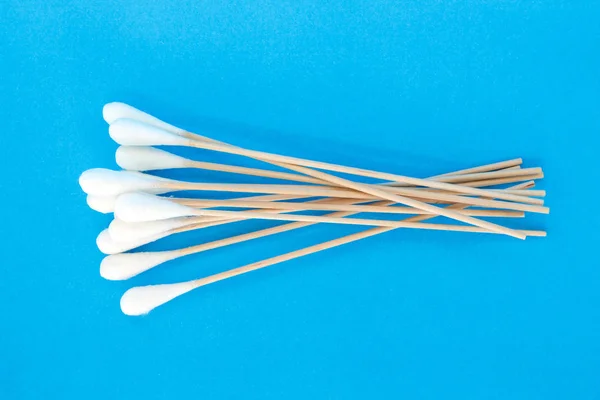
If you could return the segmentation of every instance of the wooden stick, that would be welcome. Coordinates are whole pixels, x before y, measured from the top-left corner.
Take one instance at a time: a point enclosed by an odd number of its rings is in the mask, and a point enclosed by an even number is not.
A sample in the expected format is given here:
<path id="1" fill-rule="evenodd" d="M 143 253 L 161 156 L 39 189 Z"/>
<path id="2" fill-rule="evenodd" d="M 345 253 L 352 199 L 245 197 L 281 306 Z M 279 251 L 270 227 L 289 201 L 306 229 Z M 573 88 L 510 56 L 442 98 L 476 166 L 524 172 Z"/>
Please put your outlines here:
<path id="1" fill-rule="evenodd" d="M 184 225 L 166 232 L 166 236 L 173 234 L 185 232 L 225 224 L 242 221 L 244 219 L 230 219 L 219 217 L 192 217 L 188 219 L 189 224 Z M 325 198 L 323 199 L 319 199 L 308 202 L 310 204 L 317 204 L 321 203 L 343 205 L 352 205 L 364 203 L 370 203 L 373 201 L 366 201 L 362 200 L 358 201 L 351 199 L 335 199 Z M 282 196 L 273 195 L 271 196 L 257 196 L 238 199 L 239 200 L 255 200 L 268 201 L 289 200 Z M 193 206 L 195 199 L 172 199 L 184 205 Z M 266 213 L 283 213 L 288 211 L 282 210 L 273 209 L 269 210 L 261 210 Z M 533 186 L 534 182 L 527 183 L 527 185 Z M 260 210 L 252 210 L 256 212 Z"/>
<path id="2" fill-rule="evenodd" d="M 318 184 L 323 184 L 323 181 L 310 177 L 302 175 L 283 172 L 271 171 L 263 169 L 242 167 L 230 165 L 189 160 L 189 166 L 192 168 L 239 174 L 262 177 L 309 183 Z"/>
<path id="3" fill-rule="evenodd" d="M 543 173 L 539 174 L 525 176 L 508 178 L 494 179 L 479 181 L 467 183 L 460 184 L 464 186 L 479 187 L 483 187 L 494 186 L 525 181 L 536 180 L 541 179 L 544 177 Z"/>
<path id="4" fill-rule="evenodd" d="M 164 261 L 207 250 L 262 237 L 289 230 L 311 225 L 312 223 L 297 222 L 277 227 L 262 230 L 250 233 L 177 250 L 159 252 L 133 253 L 109 256 L 102 262 L 101 271 L 102 276 L 108 279 L 127 279 L 163 263 Z M 234 222 L 237 220 L 222 220 L 217 222 L 196 224 L 171 230 L 171 233 L 176 233 L 208 226 Z M 338 199 L 338 203 L 354 204 L 364 202 L 345 199 Z M 328 216 L 347 216 L 352 215 L 352 213 L 336 212 Z M 523 187 L 533 186 L 535 182 L 527 182 L 520 185 Z M 288 211 L 276 210 L 267 210 L 264 212 L 272 212 L 279 213 Z M 321 199 L 310 202 L 316 203 L 325 201 L 329 199 Z M 392 202 L 381 202 L 375 204 L 390 205 Z M 123 263 L 128 264 L 125 269 Z M 535 232 L 532 234 L 539 234 Z"/>
<path id="5" fill-rule="evenodd" d="M 478 173 L 470 174 L 449 176 L 437 178 L 435 179 L 440 182 L 455 183 L 469 182 L 480 180 L 509 177 L 514 176 L 534 175 L 542 172 L 542 168 L 538 167 L 533 168 L 527 168 L 510 170 L 505 170 L 493 172 Z"/>
<path id="6" fill-rule="evenodd" d="M 367 186 L 349 181 L 349 185 L 357 187 L 364 187 L 371 193 L 362 193 L 358 191 L 334 187 L 326 187 L 303 185 L 244 184 L 216 183 L 194 183 L 180 181 L 182 182 L 159 182 L 162 188 L 174 191 L 179 190 L 219 191 L 228 192 L 261 193 L 294 195 L 310 197 L 323 197 L 369 199 L 376 199 L 386 196 L 389 200 L 414 207 L 421 210 L 442 215 L 468 223 L 474 218 L 443 210 L 413 198 L 453 202 L 474 205 L 489 208 L 495 208 L 548 214 L 550 210 L 546 207 L 488 199 L 482 199 L 464 196 L 453 195 L 440 192 L 418 191 L 414 189 L 389 187 L 385 189 L 393 193 L 385 192 L 372 186 Z M 490 191 L 491 195 L 503 193 Z M 454 214 L 459 215 L 459 218 L 452 218 Z M 381 196 L 374 195 L 381 192 Z M 396 193 L 408 196 L 401 196 Z"/>
<path id="7" fill-rule="evenodd" d="M 391 230 L 394 228 L 378 227 L 361 232 L 325 242 L 299 250 L 294 251 L 278 256 L 227 271 L 193 281 L 196 288 L 202 286 L 262 268 L 279 263 L 297 258 L 331 248 L 380 234 Z M 545 236 L 545 232 L 541 231 L 524 231 L 527 235 L 534 236 Z M 407 220 L 413 221 L 430 219 L 436 216 L 424 216 L 411 217 Z M 464 205 L 456 205 L 456 207 L 461 207 Z M 422 224 L 426 226 L 432 224 Z M 473 227 L 467 227 L 472 229 Z"/>
<path id="8" fill-rule="evenodd" d="M 239 200 L 235 199 L 229 200 L 209 200 L 199 199 L 188 203 L 189 206 L 197 208 L 213 208 L 220 207 L 243 208 L 271 209 L 295 211 L 305 211 L 309 210 L 324 211 L 350 211 L 358 213 L 379 213 L 402 214 L 430 214 L 432 213 L 408 207 L 386 207 L 366 205 L 345 205 L 326 203 L 321 204 L 280 202 Z M 466 215 L 484 217 L 523 217 L 524 213 L 504 210 L 494 210 L 478 209 L 476 210 L 465 210 L 462 212 Z"/>
<path id="9" fill-rule="evenodd" d="M 524 190 L 500 189 L 488 189 L 494 191 L 501 191 L 507 193 L 515 194 L 530 197 L 546 197 L 546 190 L 530 190 L 532 189 Z M 442 193 L 454 195 L 459 195 L 458 193 L 454 192 L 440 191 L 439 189 L 423 188 L 416 188 L 412 187 L 409 189 L 419 192 L 423 191 L 437 193 Z M 543 200 L 537 199 L 541 202 Z"/>
<path id="10" fill-rule="evenodd" d="M 481 180 L 491 179 L 512 177 L 516 176 L 533 175 L 543 172 L 540 167 L 535 167 L 533 168 L 522 168 L 524 169 L 516 168 L 517 169 L 509 168 L 498 171 L 491 172 L 475 173 L 460 175 L 451 175 L 431 178 L 429 179 L 434 181 L 459 184 L 463 182 L 471 182 Z M 392 182 L 390 182 L 383 185 L 398 187 L 411 186 L 409 185 Z"/>
<path id="11" fill-rule="evenodd" d="M 215 217 L 221 217 L 229 219 L 259 219 L 283 221 L 317 222 L 324 223 L 373 226 L 400 227 L 422 229 L 421 226 L 409 224 L 399 221 L 382 220 L 374 219 L 350 218 L 340 218 L 321 216 L 286 214 L 274 214 L 262 212 L 246 211 L 229 211 L 206 209 L 192 209 L 193 215 Z M 461 226 L 455 229 L 459 231 L 476 232 L 480 230 L 462 230 L 466 227 Z"/>
<path id="12" fill-rule="evenodd" d="M 199 135 L 190 132 L 186 132 L 187 137 L 192 139 L 188 142 L 189 146 L 233 154 L 242 155 L 266 161 L 272 164 L 329 182 L 339 186 L 343 186 L 384 199 L 410 206 L 427 211 L 466 223 L 522 239 L 526 238 L 512 229 L 468 216 L 464 216 L 449 209 L 442 209 L 417 200 L 389 193 L 376 187 L 355 182 L 318 171 L 305 168 L 311 167 L 369 177 L 396 181 L 404 183 L 449 190 L 481 196 L 497 198 L 514 201 L 529 200 L 522 196 L 500 193 L 495 195 L 491 192 L 476 188 L 401 176 L 319 162 L 274 154 L 243 149 Z M 537 212 L 548 213 L 549 209 L 541 209 Z"/>
<path id="13" fill-rule="evenodd" d="M 189 225 L 171 230 L 173 234 L 185 232 L 230 223 L 246 220 L 241 218 L 237 219 L 229 219 L 221 217 L 195 217 L 198 221 Z M 352 205 L 369 202 L 373 202 L 375 200 L 362 200 L 358 201 L 353 199 L 326 198 L 314 200 L 306 203 L 299 203 L 302 204 L 316 204 L 323 203 L 327 204 Z M 187 201 L 182 204 L 189 206 L 194 206 L 196 199 L 186 199 Z M 272 210 L 264 210 L 261 212 L 270 213 L 281 213 L 286 211 L 276 209 Z M 532 186 L 535 184 L 532 180 L 516 186 Z M 394 204 L 390 202 L 383 202 L 386 204 Z M 414 208 L 415 212 L 420 212 L 415 209 Z"/>
<path id="14" fill-rule="evenodd" d="M 508 169 L 513 168 L 518 168 L 522 163 L 523 161 L 520 157 L 515 159 L 509 160 L 496 163 L 479 166 L 465 169 L 448 173 L 437 175 L 431 178 L 436 178 L 453 175 L 460 175 L 477 173 L 498 170 Z"/>
<path id="15" fill-rule="evenodd" d="M 369 193 L 367 185 L 354 182 L 331 175 L 308 169 L 307 167 L 372 178 L 386 180 L 418 186 L 430 187 L 467 194 L 479 196 L 492 196 L 492 193 L 485 190 L 429 180 L 351 167 L 303 159 L 258 151 L 249 150 L 226 144 L 221 144 L 209 138 L 197 135 L 202 140 L 188 140 L 188 146 L 193 147 L 249 157 L 266 161 L 284 168 L 290 169 L 288 164 L 306 167 L 296 171 L 334 184 L 347 187 L 382 198 L 398 202 L 385 196 L 380 189 L 372 190 L 380 194 Z M 516 196 L 502 193 L 493 198 L 518 202 L 523 201 L 522 196 Z"/>
<path id="16" fill-rule="evenodd" d="M 481 196 L 493 196 L 489 191 L 446 183 L 430 181 L 398 175 L 382 173 L 366 170 L 313 161 L 262 152 L 253 151 L 207 141 L 189 140 L 188 144 L 192 147 L 196 147 L 205 149 L 246 156 L 268 161 L 273 164 L 307 175 L 378 197 L 427 211 L 489 230 L 525 240 L 525 235 L 508 228 L 482 220 L 460 214 L 452 210 L 439 208 L 423 202 L 390 193 L 373 186 L 359 183 L 307 168 L 311 167 L 369 177 L 394 181 L 428 187 L 443 189 Z M 521 201 L 523 197 L 501 193 L 494 197 L 514 201 Z"/>

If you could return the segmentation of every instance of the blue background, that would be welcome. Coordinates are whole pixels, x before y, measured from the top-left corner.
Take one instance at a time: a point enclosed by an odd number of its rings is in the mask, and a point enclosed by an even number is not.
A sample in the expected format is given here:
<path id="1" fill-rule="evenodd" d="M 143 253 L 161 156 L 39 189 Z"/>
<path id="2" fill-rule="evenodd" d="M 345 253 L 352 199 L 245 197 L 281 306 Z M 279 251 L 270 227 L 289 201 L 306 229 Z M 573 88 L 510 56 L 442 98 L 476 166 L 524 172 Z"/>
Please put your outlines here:
<path id="1" fill-rule="evenodd" d="M 0 5 L 0 95 L 2 190 L 0 305 L 0 399 L 59 398 L 128 398 L 163 399 L 190 396 L 208 399 L 329 398 L 600 399 L 600 272 L 597 256 L 597 161 L 600 95 L 600 7 L 597 2 L 572 1 L 249 1 L 3 1 Z M 437 232 L 398 231 L 205 287 L 139 318 L 126 317 L 119 311 L 119 297 L 131 286 L 193 279 L 356 231 L 348 227 L 320 226 L 181 259 L 125 282 L 102 281 L 97 270 L 102 258 L 94 239 L 111 218 L 88 210 L 76 178 L 91 167 L 115 168 L 114 149 L 100 111 L 108 101 L 124 101 L 177 125 L 251 148 L 419 176 L 425 176 L 521 156 L 528 166 L 543 166 L 546 176 L 540 186 L 548 191 L 549 216 L 534 215 L 511 225 L 547 229 L 549 238 L 520 241 L 506 237 Z M 254 222 L 196 232 L 147 247 L 154 250 L 207 241 L 273 224 Z M 237 177 L 194 172 L 195 180 L 241 180 Z M 245 162 L 206 152 L 194 156 L 211 160 Z"/>

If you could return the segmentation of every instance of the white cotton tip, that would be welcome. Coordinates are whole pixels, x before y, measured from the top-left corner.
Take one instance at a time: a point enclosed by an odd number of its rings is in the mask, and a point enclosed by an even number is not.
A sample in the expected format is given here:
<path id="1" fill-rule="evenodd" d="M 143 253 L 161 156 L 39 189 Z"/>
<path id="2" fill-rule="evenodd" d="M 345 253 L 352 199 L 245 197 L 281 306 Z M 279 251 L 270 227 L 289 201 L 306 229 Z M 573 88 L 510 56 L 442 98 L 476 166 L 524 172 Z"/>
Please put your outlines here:
<path id="1" fill-rule="evenodd" d="M 134 192 L 136 193 L 126 193 L 119 196 L 116 201 L 115 206 L 115 218 L 119 219 L 126 222 L 140 222 L 161 220 L 173 218 L 198 215 L 198 211 L 190 207 L 181 205 L 167 199 L 145 193 Z"/>
<path id="2" fill-rule="evenodd" d="M 126 222 L 116 218 L 111 222 L 108 229 L 111 237 L 116 241 L 130 241 L 138 238 L 142 238 L 155 235 L 162 233 L 167 233 L 167 231 L 189 225 L 199 222 L 197 217 L 181 217 L 162 220 L 139 222 Z"/>
<path id="3" fill-rule="evenodd" d="M 151 236 L 143 237 L 121 242 L 113 239 L 110 234 L 107 228 L 98 235 L 96 242 L 97 246 L 102 253 L 109 255 L 122 253 L 156 241 L 169 235 L 168 233 L 161 233 Z"/>
<path id="4" fill-rule="evenodd" d="M 157 194 L 169 192 L 171 189 L 165 189 L 161 186 L 161 182 L 169 182 L 169 180 L 131 171 L 116 171 L 100 168 L 95 168 L 83 172 L 79 179 L 79 183 L 84 192 L 90 195 L 108 197 L 113 196 L 117 196 L 123 193 L 134 191 L 142 191 Z"/>
<path id="5" fill-rule="evenodd" d="M 142 122 L 131 119 L 118 119 L 109 126 L 109 135 L 115 142 L 121 145 L 134 146 L 156 146 L 160 145 L 171 146 L 187 146 L 190 140 L 158 127 Z"/>
<path id="6" fill-rule="evenodd" d="M 143 122 L 148 124 L 153 125 L 171 132 L 177 134 L 184 132 L 184 130 L 169 124 L 149 114 L 124 103 L 116 102 L 106 104 L 103 108 L 103 118 L 109 125 L 118 119 L 126 118 Z"/>
<path id="7" fill-rule="evenodd" d="M 110 213 L 114 212 L 114 206 L 116 197 L 112 196 L 101 196 L 87 195 L 86 200 L 87 203 L 90 208 L 98 212 L 106 214 L 106 213 Z"/>
<path id="8" fill-rule="evenodd" d="M 120 304 L 122 312 L 127 315 L 134 316 L 140 316 L 148 313 L 157 307 L 164 304 L 173 299 L 194 289 L 195 285 L 193 281 L 171 284 L 151 285 L 131 288 L 125 292 L 121 299 Z"/>
<path id="9" fill-rule="evenodd" d="M 106 256 L 102 261 L 100 267 L 100 275 L 107 280 L 126 280 L 163 263 L 178 257 L 178 251 L 162 251 L 160 252 L 143 252 L 135 253 L 115 254 Z"/>
<path id="10" fill-rule="evenodd" d="M 156 148 L 144 146 L 120 146 L 117 150 L 115 156 L 117 164 L 125 170 L 140 171 L 163 170 L 168 169 L 185 168 L 190 165 L 190 161 L 185 158 L 176 155 Z"/>

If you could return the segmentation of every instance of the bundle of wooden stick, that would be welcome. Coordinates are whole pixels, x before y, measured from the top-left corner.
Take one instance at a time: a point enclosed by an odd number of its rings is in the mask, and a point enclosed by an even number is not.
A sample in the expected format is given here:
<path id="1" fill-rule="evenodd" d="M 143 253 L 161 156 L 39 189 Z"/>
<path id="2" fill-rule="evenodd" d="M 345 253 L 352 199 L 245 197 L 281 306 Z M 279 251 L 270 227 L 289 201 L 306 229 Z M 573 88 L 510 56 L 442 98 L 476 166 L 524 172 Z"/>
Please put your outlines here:
<path id="1" fill-rule="evenodd" d="M 290 231 L 319 223 L 362 225 L 372 227 L 363 231 L 199 279 L 186 282 L 135 287 L 128 290 L 121 299 L 121 310 L 128 315 L 141 315 L 195 288 L 255 270 L 400 228 L 501 234 L 523 239 L 529 236 L 546 236 L 545 232 L 538 230 L 517 230 L 482 219 L 488 217 L 520 218 L 527 212 L 548 214 L 549 210 L 544 204 L 545 191 L 532 189 L 536 180 L 544 177 L 541 168 L 521 168 L 522 160 L 516 159 L 465 169 L 423 179 L 286 156 L 242 148 L 183 130 L 123 103 L 108 103 L 103 110 L 111 138 L 120 145 L 116 153 L 117 164 L 124 170 L 93 169 L 83 172 L 79 181 L 91 208 L 102 213 L 114 212 L 114 220 L 98 236 L 97 245 L 106 256 L 99 267 L 101 276 L 110 280 L 125 280 L 173 259 L 217 248 Z M 171 235 L 250 219 L 291 221 L 282 225 L 169 251 L 126 253 L 128 251 Z M 200 183 L 162 178 L 144 172 L 180 168 L 199 169 L 290 181 L 290 184 Z M 254 159 L 282 168 L 285 172 L 192 160 L 151 146 L 179 146 L 209 150 Z M 237 193 L 249 193 L 252 197 L 230 198 L 222 200 L 174 197 L 178 191 Z M 348 218 L 357 213 L 404 214 L 408 216 L 400 220 Z M 379 183 L 365 183 L 340 177 L 336 172 L 379 180 Z M 441 215 L 462 224 L 447 224 L 423 222 Z M 296 214 L 308 210 L 332 211 L 324 216 Z"/>

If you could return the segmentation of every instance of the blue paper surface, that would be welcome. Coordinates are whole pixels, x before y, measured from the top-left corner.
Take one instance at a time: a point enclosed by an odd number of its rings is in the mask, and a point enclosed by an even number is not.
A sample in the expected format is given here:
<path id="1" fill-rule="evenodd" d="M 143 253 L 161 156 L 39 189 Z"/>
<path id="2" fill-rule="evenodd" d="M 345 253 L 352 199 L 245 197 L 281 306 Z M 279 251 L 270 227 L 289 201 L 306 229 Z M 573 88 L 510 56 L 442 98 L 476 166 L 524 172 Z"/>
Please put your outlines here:
<path id="1" fill-rule="evenodd" d="M 208 399 L 362 399 L 366 398 L 451 399 L 600 399 L 600 267 L 597 256 L 598 142 L 600 94 L 600 7 L 595 2 L 293 1 L 7 1 L 0 6 L 0 149 L 2 204 L 0 283 L 0 399 L 169 399 L 186 397 Z M 116 168 L 113 143 L 101 114 L 103 104 L 121 100 L 187 129 L 249 148 L 421 177 L 522 156 L 526 166 L 543 166 L 550 215 L 505 222 L 518 228 L 547 229 L 549 237 L 522 241 L 501 236 L 400 230 L 201 288 L 139 318 L 127 317 L 119 311 L 119 298 L 130 286 L 182 281 L 204 276 L 361 230 L 342 226 L 318 226 L 187 257 L 124 282 L 104 281 L 97 271 L 102 257 L 94 240 L 111 218 L 89 210 L 77 182 L 80 172 L 93 167 Z M 251 222 L 181 235 L 145 248 L 149 250 L 176 248 L 276 224 L 267 222 Z M 247 178 L 198 171 L 167 174 L 203 181 L 255 181 Z M 195 158 L 257 166 L 238 158 L 188 150 Z"/>

